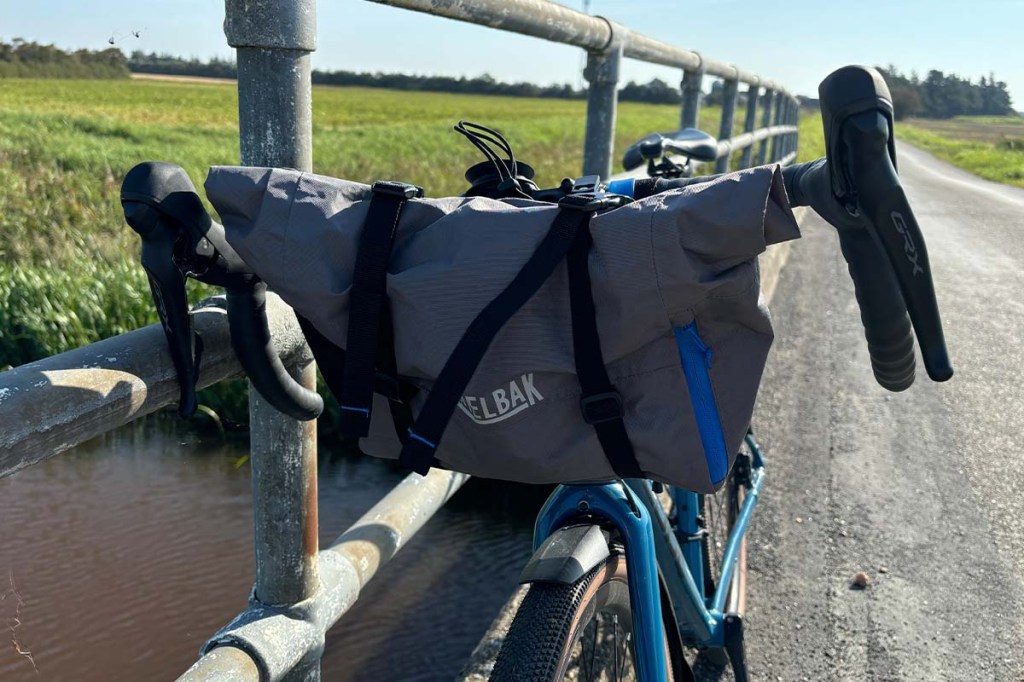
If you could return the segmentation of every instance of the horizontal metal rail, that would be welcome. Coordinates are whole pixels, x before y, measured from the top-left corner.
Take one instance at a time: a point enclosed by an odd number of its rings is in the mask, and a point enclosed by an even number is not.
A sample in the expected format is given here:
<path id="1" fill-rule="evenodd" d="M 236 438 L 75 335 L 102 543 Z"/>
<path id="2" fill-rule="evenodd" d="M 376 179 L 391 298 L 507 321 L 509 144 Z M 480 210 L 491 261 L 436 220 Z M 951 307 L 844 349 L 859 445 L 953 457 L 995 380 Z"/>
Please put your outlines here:
<path id="1" fill-rule="evenodd" d="M 779 135 L 796 133 L 798 130 L 798 126 L 788 125 L 783 126 L 775 126 L 768 128 L 763 128 L 749 133 L 745 133 L 731 138 L 718 141 L 718 149 L 717 154 L 718 158 L 729 156 L 731 153 L 742 150 L 768 138 Z"/>
<path id="2" fill-rule="evenodd" d="M 695 51 L 674 47 L 615 24 L 601 17 L 588 15 L 547 0 L 448 0 L 441 2 L 434 0 L 368 0 L 376 3 L 412 10 L 579 47 L 589 51 L 604 52 L 613 44 L 613 37 L 622 43 L 624 56 L 651 63 L 703 73 L 766 88 L 789 95 L 788 91 L 779 84 L 733 66 L 706 57 Z"/>
<path id="3" fill-rule="evenodd" d="M 272 682 L 285 679 L 291 670 L 310 655 L 320 657 L 326 632 L 351 608 L 363 588 L 423 526 L 432 516 L 468 479 L 466 475 L 434 468 L 426 477 L 412 473 L 353 525 L 319 553 L 320 587 L 310 599 L 286 608 L 270 608 L 256 601 L 207 642 L 202 658 L 176 682 L 198 682 L 208 680 L 230 680 L 258 682 Z M 248 656 L 236 655 L 239 650 L 247 652 Z"/>
<path id="4" fill-rule="evenodd" d="M 161 325 L 155 324 L 0 373 L 0 478 L 9 475 L 179 400 L 179 386 Z M 223 297 L 212 298 L 194 313 L 195 328 L 205 342 L 197 387 L 203 388 L 229 378 L 242 376 L 242 369 L 231 348 Z M 287 365 L 308 364 L 311 358 L 303 355 L 304 339 L 291 309 L 275 295 L 267 296 L 268 319 L 277 350 Z"/>
<path id="5" fill-rule="evenodd" d="M 578 47 L 588 51 L 584 77 L 588 82 L 586 123 L 582 173 L 611 177 L 617 102 L 621 58 L 630 58 L 683 70 L 681 127 L 698 127 L 703 78 L 707 75 L 723 78 L 719 153 L 714 172 L 729 171 L 731 152 L 752 147 L 754 142 L 772 140 L 770 156 L 763 145 L 757 162 L 764 163 L 793 158 L 789 152 L 796 149 L 799 108 L 794 97 L 780 84 L 734 66 L 708 58 L 695 51 L 675 47 L 638 33 L 599 16 L 592 16 L 546 0 L 368 0 L 376 3 L 420 12 Z M 733 129 L 741 84 L 747 84 L 744 134 L 733 138 Z M 763 88 L 766 113 L 760 130 L 754 131 L 758 103 Z M 753 149 L 740 157 L 741 168 L 753 165 Z M 753 140 L 744 136 L 754 134 L 760 135 Z"/>

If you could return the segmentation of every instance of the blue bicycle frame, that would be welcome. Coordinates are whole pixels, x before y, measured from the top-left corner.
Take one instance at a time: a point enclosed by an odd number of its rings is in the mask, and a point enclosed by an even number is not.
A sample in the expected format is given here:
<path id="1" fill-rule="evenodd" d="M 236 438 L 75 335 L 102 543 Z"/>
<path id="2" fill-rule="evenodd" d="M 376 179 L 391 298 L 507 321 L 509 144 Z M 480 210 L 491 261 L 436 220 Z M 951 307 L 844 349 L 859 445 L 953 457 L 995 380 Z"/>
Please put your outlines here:
<path id="1" fill-rule="evenodd" d="M 665 682 L 667 670 L 660 591 L 660 585 L 664 584 L 682 639 L 686 644 L 706 648 L 726 647 L 726 601 L 740 555 L 740 547 L 762 487 L 764 476 L 763 454 L 751 433 L 745 439 L 751 453 L 750 480 L 743 483 L 745 494 L 725 547 L 721 575 L 717 576 L 715 593 L 707 599 L 698 585 L 704 585 L 704 570 L 697 493 L 670 488 L 676 512 L 674 525 L 666 514 L 649 481 L 640 479 L 593 484 L 570 484 L 557 487 L 543 507 L 536 522 L 534 545 L 535 550 L 555 531 L 578 520 L 583 515 L 598 519 L 617 530 L 624 547 L 633 620 L 633 659 L 639 682 Z"/>

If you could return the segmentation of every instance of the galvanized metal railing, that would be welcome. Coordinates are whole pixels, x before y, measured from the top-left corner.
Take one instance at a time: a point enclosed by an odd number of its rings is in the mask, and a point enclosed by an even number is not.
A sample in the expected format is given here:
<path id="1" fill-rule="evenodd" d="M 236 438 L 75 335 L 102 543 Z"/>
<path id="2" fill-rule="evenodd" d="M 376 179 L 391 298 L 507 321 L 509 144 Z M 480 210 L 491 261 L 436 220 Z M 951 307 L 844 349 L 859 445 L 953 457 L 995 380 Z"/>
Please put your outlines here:
<path id="1" fill-rule="evenodd" d="M 315 426 L 282 416 L 250 390 L 251 456 L 257 576 L 248 607 L 205 644 L 201 659 L 178 680 L 318 681 L 325 633 L 357 599 L 361 589 L 467 479 L 465 475 L 436 470 L 424 478 L 412 474 L 327 548 L 318 548 L 316 450 Z M 603 18 L 589 16 L 544 0 L 370 0 L 580 47 L 588 53 L 584 75 L 589 84 L 582 173 L 611 177 L 618 85 L 623 57 L 682 69 L 680 127 L 697 127 L 705 75 L 724 79 L 716 172 L 728 171 L 733 153 L 741 152 L 740 167 L 756 163 L 789 162 L 797 155 L 798 102 L 780 85 L 739 69 L 640 35 Z M 178 395 L 174 371 L 159 325 L 146 328 L 0 373 L 0 476 L 7 475 L 174 402 Z M 225 0 L 227 42 L 237 49 L 241 163 L 312 170 L 310 56 L 316 46 L 316 0 Z M 231 351 L 223 307 L 214 301 L 195 313 L 197 331 L 203 336 L 205 349 L 200 388 L 242 373 Z M 267 304 L 273 336 L 282 358 L 306 387 L 315 384 L 315 368 L 290 309 L 273 295 Z M 732 135 L 741 84 L 747 85 L 743 134 Z"/>
<path id="2" fill-rule="evenodd" d="M 707 58 L 695 51 L 677 48 L 637 33 L 602 17 L 587 15 L 545 0 L 369 0 L 377 3 L 427 13 L 579 47 L 586 51 L 587 61 L 584 76 L 589 84 L 582 173 L 611 177 L 618 87 L 621 59 L 629 58 L 683 70 L 680 127 L 698 127 L 704 76 L 718 76 L 724 80 L 719 153 L 715 172 L 729 171 L 731 153 L 752 147 L 758 141 L 772 138 L 776 141 L 769 156 L 767 146 L 762 144 L 757 163 L 779 162 L 788 163 L 796 157 L 799 109 L 796 99 L 781 85 L 730 65 Z M 747 85 L 745 133 L 753 133 L 760 90 L 765 89 L 765 115 L 762 120 L 763 137 L 733 139 L 733 126 L 741 82 Z M 741 161 L 744 168 L 751 164 L 752 155 L 745 155 Z"/>

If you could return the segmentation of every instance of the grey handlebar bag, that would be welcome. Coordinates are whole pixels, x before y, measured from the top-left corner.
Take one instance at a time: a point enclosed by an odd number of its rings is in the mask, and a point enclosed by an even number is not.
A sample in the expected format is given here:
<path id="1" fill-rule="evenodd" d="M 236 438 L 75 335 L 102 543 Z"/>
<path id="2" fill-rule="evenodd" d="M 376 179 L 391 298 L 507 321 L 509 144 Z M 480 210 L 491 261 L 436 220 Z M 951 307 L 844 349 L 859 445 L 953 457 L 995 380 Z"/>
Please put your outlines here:
<path id="1" fill-rule="evenodd" d="M 344 417 L 365 422 L 361 450 L 376 457 L 397 458 L 421 474 L 434 465 L 488 478 L 531 483 L 585 482 L 640 476 L 707 494 L 723 484 L 749 425 L 762 372 L 773 337 L 769 312 L 761 299 L 757 256 L 769 245 L 799 237 L 778 166 L 763 165 L 599 212 L 592 206 L 475 198 L 422 199 L 398 186 L 378 187 L 279 168 L 213 167 L 205 184 L 208 197 L 222 218 L 228 241 L 263 280 L 295 309 Z M 341 396 L 362 392 L 369 397 L 350 405 Z M 388 368 L 405 389 L 387 388 Z M 365 293 L 378 280 L 377 296 Z"/>

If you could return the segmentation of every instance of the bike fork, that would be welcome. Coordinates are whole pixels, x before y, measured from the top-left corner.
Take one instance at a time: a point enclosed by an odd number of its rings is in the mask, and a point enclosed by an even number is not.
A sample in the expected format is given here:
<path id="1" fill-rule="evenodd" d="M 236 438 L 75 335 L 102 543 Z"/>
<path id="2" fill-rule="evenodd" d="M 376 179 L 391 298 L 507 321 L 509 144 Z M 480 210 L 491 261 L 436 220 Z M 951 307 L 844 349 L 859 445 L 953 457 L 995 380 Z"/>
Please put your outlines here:
<path id="1" fill-rule="evenodd" d="M 613 525 L 619 532 L 625 546 L 631 609 L 633 614 L 634 648 L 634 662 L 640 682 L 666 682 L 667 664 L 665 649 L 660 587 L 652 522 L 649 513 L 629 488 L 619 481 L 596 485 L 562 485 L 555 489 L 538 516 L 534 539 L 535 550 L 553 532 L 584 514 L 599 517 Z"/>

